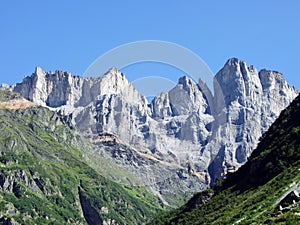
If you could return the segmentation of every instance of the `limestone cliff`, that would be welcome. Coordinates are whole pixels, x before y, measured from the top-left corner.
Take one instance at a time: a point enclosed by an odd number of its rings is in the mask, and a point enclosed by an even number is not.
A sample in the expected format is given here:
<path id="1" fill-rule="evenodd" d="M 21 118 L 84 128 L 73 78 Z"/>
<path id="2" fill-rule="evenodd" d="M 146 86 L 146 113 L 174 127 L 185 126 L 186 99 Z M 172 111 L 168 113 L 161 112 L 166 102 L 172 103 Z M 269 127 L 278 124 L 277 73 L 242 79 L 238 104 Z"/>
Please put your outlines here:
<path id="1" fill-rule="evenodd" d="M 39 105 L 46 106 L 62 115 L 69 117 L 75 127 L 88 138 L 95 139 L 110 136 L 115 140 L 134 149 L 145 157 L 152 158 L 164 165 L 171 165 L 179 171 L 183 169 L 192 183 L 199 181 L 207 184 L 230 171 L 235 170 L 245 162 L 257 144 L 258 140 L 278 116 L 281 111 L 296 97 L 297 91 L 287 83 L 279 72 L 263 70 L 259 71 L 253 66 L 247 66 L 245 62 L 234 58 L 227 61 L 225 65 L 217 74 L 214 81 L 215 85 L 214 97 L 203 82 L 196 83 L 188 77 L 182 77 L 174 88 L 168 92 L 159 93 L 149 105 L 144 96 L 135 89 L 121 72 L 114 68 L 99 78 L 90 78 L 74 76 L 67 72 L 56 71 L 55 73 L 47 73 L 38 67 L 31 77 L 26 77 L 23 82 L 12 86 L 12 90 L 19 93 L 25 98 Z M 178 172 L 176 176 L 180 177 L 183 174 Z M 139 164 L 140 168 L 147 165 Z M 160 181 L 154 179 L 153 183 Z"/>

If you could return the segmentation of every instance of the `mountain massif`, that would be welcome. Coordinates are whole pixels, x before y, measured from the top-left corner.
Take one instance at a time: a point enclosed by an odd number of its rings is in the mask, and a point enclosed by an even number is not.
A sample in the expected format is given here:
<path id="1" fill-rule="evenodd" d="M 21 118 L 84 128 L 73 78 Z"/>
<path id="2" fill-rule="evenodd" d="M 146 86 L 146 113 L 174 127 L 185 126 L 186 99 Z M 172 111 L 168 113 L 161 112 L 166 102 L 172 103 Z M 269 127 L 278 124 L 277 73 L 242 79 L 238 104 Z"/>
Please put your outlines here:
<path id="1" fill-rule="evenodd" d="M 73 76 L 68 72 L 57 71 L 48 73 L 37 67 L 35 72 L 20 83 L 10 86 L 9 89 L 19 94 L 27 100 L 36 104 L 50 109 L 66 119 L 71 126 L 100 149 L 104 150 L 104 154 L 94 151 L 90 160 L 96 169 L 101 170 L 102 166 L 96 162 L 104 155 L 116 163 L 121 170 L 134 175 L 135 178 L 110 175 L 113 180 L 133 185 L 146 187 L 152 193 L 160 197 L 164 204 L 175 206 L 194 193 L 214 183 L 216 179 L 223 177 L 229 172 L 235 171 L 246 162 L 261 137 L 265 133 L 281 112 L 299 93 L 285 81 L 281 73 L 274 71 L 262 70 L 258 72 L 254 66 L 248 66 L 241 60 L 234 58 L 227 61 L 223 68 L 217 73 L 214 79 L 214 95 L 208 89 L 204 82 L 195 83 L 191 78 L 185 77 L 180 78 L 177 85 L 170 91 L 158 94 L 150 103 L 132 86 L 121 72 L 113 68 L 105 74 L 99 77 L 92 78 Z"/>
<path id="2" fill-rule="evenodd" d="M 92 163 L 85 158 L 91 158 L 95 151 L 101 154 L 101 149 L 98 149 L 87 140 L 83 138 L 69 125 L 67 120 L 46 108 L 38 106 L 6 90 L 0 90 L 0 217 L 0 224 L 10 225 L 29 224 L 78 224 L 101 225 L 130 224 L 143 224 L 166 207 L 158 197 L 151 194 L 143 187 L 118 184 L 103 176 L 109 174 L 92 166 Z M 103 167 L 110 167 L 110 173 L 119 176 L 130 177 L 130 174 L 121 174 L 114 163 L 104 157 L 96 161 Z"/>
<path id="3" fill-rule="evenodd" d="M 46 73 L 38 66 L 32 75 L 27 77 L 20 83 L 9 86 L 3 84 L 0 91 L 0 223 L 7 224 L 145 224 L 152 220 L 151 224 L 212 224 L 287 223 L 294 224 L 299 222 L 299 134 L 299 101 L 298 92 L 286 82 L 280 72 L 263 70 L 258 72 L 254 66 L 248 66 L 241 60 L 234 58 L 227 61 L 224 67 L 215 75 L 213 94 L 203 81 L 196 83 L 190 78 L 184 77 L 180 78 L 177 85 L 170 91 L 158 94 L 150 103 L 135 89 L 121 72 L 113 68 L 100 77 L 91 78 L 76 76 L 60 71 Z M 181 205 L 196 193 L 186 205 L 157 217 L 159 213 Z M 292 102 L 291 106 L 282 112 Z"/>

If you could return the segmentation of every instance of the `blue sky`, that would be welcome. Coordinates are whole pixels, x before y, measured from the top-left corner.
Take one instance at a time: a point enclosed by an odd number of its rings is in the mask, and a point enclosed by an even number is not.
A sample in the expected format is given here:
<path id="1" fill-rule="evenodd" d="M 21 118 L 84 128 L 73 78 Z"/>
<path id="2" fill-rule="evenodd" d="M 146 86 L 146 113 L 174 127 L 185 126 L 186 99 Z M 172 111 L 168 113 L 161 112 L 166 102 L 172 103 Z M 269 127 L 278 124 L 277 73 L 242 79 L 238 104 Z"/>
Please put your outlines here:
<path id="1" fill-rule="evenodd" d="M 208 1 L 192 0 L 188 1 L 170 0 L 159 1 L 155 0 L 149 1 L 130 0 L 126 1 L 72 1 L 68 0 L 60 1 L 12 1 L 0 1 L 0 83 L 11 83 L 21 82 L 24 76 L 32 73 L 37 65 L 47 71 L 59 69 L 69 71 L 75 75 L 81 75 L 95 59 L 111 49 L 126 43 L 142 40 L 162 40 L 176 43 L 189 49 L 201 57 L 215 74 L 229 58 L 236 57 L 246 61 L 248 65 L 254 65 L 259 69 L 266 68 L 282 72 L 289 83 L 300 89 L 299 69 L 300 35 L 300 5 L 299 1 L 256 0 L 252 1 Z M 167 66 L 146 63 L 142 65 L 131 66 L 123 71 L 131 81 L 140 76 L 161 75 L 168 74 L 175 77 L 180 76 L 181 72 Z"/>

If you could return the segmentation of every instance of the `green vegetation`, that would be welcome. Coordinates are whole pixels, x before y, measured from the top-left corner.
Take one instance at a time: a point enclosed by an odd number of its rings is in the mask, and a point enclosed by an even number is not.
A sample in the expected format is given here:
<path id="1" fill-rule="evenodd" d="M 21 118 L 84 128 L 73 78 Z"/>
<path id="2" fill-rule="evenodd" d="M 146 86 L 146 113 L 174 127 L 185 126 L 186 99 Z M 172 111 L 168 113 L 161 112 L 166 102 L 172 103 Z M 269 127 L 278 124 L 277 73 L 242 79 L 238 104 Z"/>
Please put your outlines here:
<path id="1" fill-rule="evenodd" d="M 201 224 L 300 224 L 300 208 L 299 203 L 288 208 L 288 210 L 280 211 L 279 206 L 280 198 L 286 194 L 291 186 L 300 182 L 300 95 L 296 100 L 285 110 L 283 111 L 278 119 L 264 136 L 257 148 L 253 153 L 248 162 L 235 173 L 229 174 L 226 180 L 220 182 L 213 188 L 197 194 L 185 205 L 178 209 L 173 211 L 164 213 L 149 224 L 194 224 L 192 225 Z"/>
<path id="2" fill-rule="evenodd" d="M 2 88 L 0 90 L 0 102 L 7 101 L 15 99 L 17 99 L 21 98 L 19 94 L 17 93 L 13 93 L 10 91 L 6 89 Z"/>
<path id="3" fill-rule="evenodd" d="M 45 108 L 38 107 L 15 110 L 0 109 L 0 216 L 0 223 L 4 221 L 14 221 L 20 224 L 101 224 L 105 221 L 114 221 L 118 224 L 143 224 L 155 215 L 163 210 L 159 199 L 145 190 L 132 187 L 124 187 L 104 177 L 84 160 L 85 146 L 88 148 L 90 144 L 79 137 L 72 129 L 67 126 L 67 121 Z M 8 93 L 0 91 L 1 100 L 11 98 Z"/>

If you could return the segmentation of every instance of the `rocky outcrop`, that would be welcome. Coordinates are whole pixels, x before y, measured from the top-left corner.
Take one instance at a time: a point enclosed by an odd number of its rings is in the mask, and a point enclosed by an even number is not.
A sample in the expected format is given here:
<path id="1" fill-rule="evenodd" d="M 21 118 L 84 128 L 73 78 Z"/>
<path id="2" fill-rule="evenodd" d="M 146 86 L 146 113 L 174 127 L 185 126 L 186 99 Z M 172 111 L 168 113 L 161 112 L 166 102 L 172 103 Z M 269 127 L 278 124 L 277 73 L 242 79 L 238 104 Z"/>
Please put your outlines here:
<path id="1" fill-rule="evenodd" d="M 46 106 L 69 118 L 75 127 L 88 138 L 95 139 L 107 135 L 142 154 L 149 156 L 163 164 L 167 163 L 172 164 L 177 168 L 183 168 L 189 176 L 195 176 L 202 182 L 208 184 L 216 178 L 235 170 L 246 161 L 248 157 L 256 146 L 259 138 L 269 127 L 279 114 L 297 96 L 297 91 L 286 82 L 279 72 L 263 70 L 259 72 L 254 66 L 248 67 L 245 62 L 234 58 L 229 60 L 217 74 L 214 81 L 215 85 L 214 96 L 208 89 L 204 82 L 195 83 L 192 79 L 185 77 L 180 78 L 178 84 L 168 92 L 160 93 L 149 105 L 146 99 L 132 86 L 121 72 L 114 67 L 100 78 L 86 78 L 74 76 L 67 72 L 56 71 L 55 73 L 46 73 L 40 67 L 29 77 L 25 78 L 22 83 L 14 85 L 10 88 L 27 99 L 39 105 Z M 139 164 L 140 169 L 145 165 Z"/>
<path id="2" fill-rule="evenodd" d="M 216 92 L 215 101 L 219 99 L 224 99 L 224 105 L 216 104 L 218 114 L 214 116 L 216 125 L 213 131 L 212 140 L 206 147 L 203 155 L 211 157 L 209 168 L 210 176 L 217 176 L 224 175 L 228 172 L 232 172 L 239 168 L 241 164 L 245 163 L 258 142 L 260 137 L 264 134 L 279 115 L 281 111 L 289 105 L 297 95 L 295 88 L 287 84 L 280 72 L 263 70 L 259 72 L 254 66 L 247 66 L 245 62 L 239 60 L 234 58 L 227 61 L 223 69 L 218 72 L 215 78 L 221 90 Z"/>
<path id="3" fill-rule="evenodd" d="M 100 94 L 101 93 L 97 92 L 99 85 L 99 79 L 83 78 L 77 76 L 73 76 L 67 72 L 57 71 L 54 73 L 47 73 L 41 69 L 42 68 L 37 67 L 34 73 L 30 77 L 26 77 L 23 82 L 19 84 L 13 85 L 12 89 L 16 92 L 20 93 L 23 97 L 39 105 L 44 106 L 48 106 L 54 108 L 60 107 L 66 105 L 75 107 L 86 106 L 96 98 Z"/>

